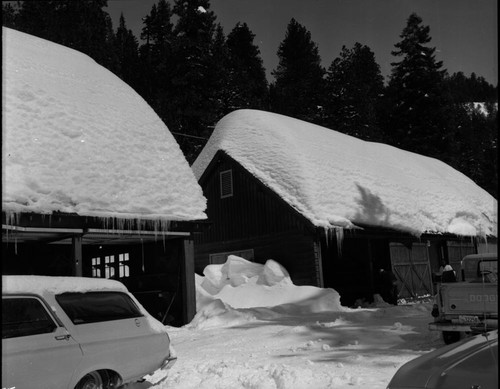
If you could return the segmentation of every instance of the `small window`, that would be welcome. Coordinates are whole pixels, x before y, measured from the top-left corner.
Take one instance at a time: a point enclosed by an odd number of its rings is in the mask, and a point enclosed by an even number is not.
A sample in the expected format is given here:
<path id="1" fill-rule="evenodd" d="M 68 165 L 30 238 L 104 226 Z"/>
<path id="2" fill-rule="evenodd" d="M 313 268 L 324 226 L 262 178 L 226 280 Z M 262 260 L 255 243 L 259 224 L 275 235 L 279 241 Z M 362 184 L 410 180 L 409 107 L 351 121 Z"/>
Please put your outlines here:
<path id="1" fill-rule="evenodd" d="M 101 258 L 99 257 L 94 257 L 96 258 L 92 258 L 92 277 L 99 278 L 101 278 L 101 268 L 100 270 L 101 264 Z"/>
<path id="2" fill-rule="evenodd" d="M 35 335 L 54 332 L 57 326 L 41 302 L 38 298 L 25 297 L 21 298 L 2 298 L 2 339 Z"/>
<path id="3" fill-rule="evenodd" d="M 131 298 L 127 294 L 119 292 L 88 292 L 86 293 L 64 293 L 56 296 L 56 299 L 70 319 L 75 325 L 82 324 L 134 318 L 143 316 L 138 308 Z"/>
<path id="4" fill-rule="evenodd" d="M 249 250 L 244 250 L 227 252 L 219 253 L 209 254 L 209 263 L 212 264 L 224 264 L 227 260 L 229 256 L 230 255 L 234 255 L 245 259 L 249 261 L 254 261 L 254 250 L 252 249 L 247 249 Z"/>
<path id="5" fill-rule="evenodd" d="M 228 171 L 224 171 L 220 172 L 220 182 L 221 198 L 224 198 L 233 196 L 233 185 L 232 174 L 232 170 L 226 170 Z"/>
<path id="6" fill-rule="evenodd" d="M 118 259 L 119 257 L 119 277 L 121 278 L 125 277 L 129 277 L 129 265 L 128 267 L 129 261 L 129 253 L 125 253 L 123 254 L 119 254 Z"/>
<path id="7" fill-rule="evenodd" d="M 115 263 L 114 255 L 109 255 L 111 256 L 105 256 L 105 278 L 110 278 L 114 277 L 115 273 L 115 267 L 114 263 Z"/>

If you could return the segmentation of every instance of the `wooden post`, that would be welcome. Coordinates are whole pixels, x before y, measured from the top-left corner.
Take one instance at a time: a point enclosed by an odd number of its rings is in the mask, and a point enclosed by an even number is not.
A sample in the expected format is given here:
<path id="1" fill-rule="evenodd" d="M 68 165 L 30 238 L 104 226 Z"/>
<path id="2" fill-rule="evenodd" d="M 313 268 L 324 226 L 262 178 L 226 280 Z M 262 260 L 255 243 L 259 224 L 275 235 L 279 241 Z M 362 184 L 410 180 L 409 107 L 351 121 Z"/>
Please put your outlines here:
<path id="1" fill-rule="evenodd" d="M 74 271 L 73 272 L 74 276 L 80 277 L 83 275 L 82 256 L 82 236 L 75 236 L 73 237 L 72 238 L 72 259 L 73 267 Z"/>
<path id="2" fill-rule="evenodd" d="M 369 282 L 369 286 L 372 299 L 375 293 L 375 282 L 374 278 L 373 257 L 373 252 L 372 243 L 370 239 L 368 239 L 368 262 Z"/>
<path id="3" fill-rule="evenodd" d="M 313 242 L 314 250 L 315 261 L 316 279 L 317 286 L 320 288 L 324 288 L 324 279 L 323 274 L 322 259 L 322 255 L 320 238 L 319 234 L 318 234 L 315 241 Z"/>
<path id="4" fill-rule="evenodd" d="M 182 278 L 181 276 L 183 295 L 183 319 L 186 324 L 192 321 L 196 313 L 196 297 L 195 282 L 194 259 L 194 243 L 192 239 L 184 239 L 184 257 L 182 260 Z"/>

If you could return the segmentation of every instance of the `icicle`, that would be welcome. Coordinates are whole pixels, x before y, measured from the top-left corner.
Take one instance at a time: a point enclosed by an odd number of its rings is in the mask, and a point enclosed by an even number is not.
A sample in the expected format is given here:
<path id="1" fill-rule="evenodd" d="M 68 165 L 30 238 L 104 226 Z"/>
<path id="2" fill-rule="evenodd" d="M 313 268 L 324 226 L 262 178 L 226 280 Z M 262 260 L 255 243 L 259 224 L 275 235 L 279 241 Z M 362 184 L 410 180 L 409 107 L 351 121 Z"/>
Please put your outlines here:
<path id="1" fill-rule="evenodd" d="M 329 247 L 329 243 L 333 241 L 334 237 L 337 246 L 338 254 L 341 255 L 342 249 L 342 245 L 344 237 L 344 228 L 340 227 L 324 227 L 325 233 L 325 239 L 327 247 Z"/>
<path id="2" fill-rule="evenodd" d="M 335 230 L 337 244 L 337 248 L 339 256 L 342 254 L 342 245 L 344 237 L 344 229 L 340 227 L 336 227 Z"/>
<path id="3" fill-rule="evenodd" d="M 142 267 L 142 272 L 145 273 L 144 256 L 144 249 L 143 240 L 141 237 L 141 246 L 142 258 L 141 256 L 142 260 L 142 264 L 141 269 Z"/>

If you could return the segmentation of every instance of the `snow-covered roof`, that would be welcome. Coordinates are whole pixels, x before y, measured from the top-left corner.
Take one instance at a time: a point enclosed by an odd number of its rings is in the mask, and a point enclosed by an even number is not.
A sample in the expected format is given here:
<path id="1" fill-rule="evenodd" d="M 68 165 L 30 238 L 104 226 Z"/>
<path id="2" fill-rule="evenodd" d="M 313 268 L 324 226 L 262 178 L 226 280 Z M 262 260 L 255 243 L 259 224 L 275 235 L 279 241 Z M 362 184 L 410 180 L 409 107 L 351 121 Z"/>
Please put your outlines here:
<path id="1" fill-rule="evenodd" d="M 407 232 L 418 236 L 424 233 L 449 233 L 468 236 L 497 236 L 497 200 L 464 175 L 441 161 L 406 151 L 384 144 L 364 141 L 332 130 L 278 114 L 254 110 L 238 110 L 227 115 L 219 121 L 211 137 L 192 167 L 199 180 L 218 150 L 222 150 L 235 160 L 316 226 L 327 228 L 352 228 L 358 225 L 380 226 Z"/>
<path id="2" fill-rule="evenodd" d="M 2 32 L 3 53 L 2 124 L 2 209 L 8 213 L 29 212 L 48 214 L 57 211 L 89 216 L 161 221 L 205 219 L 206 199 L 178 145 L 166 126 L 154 111 L 134 90 L 112 73 L 87 56 L 75 50 L 36 37 L 3 27 Z"/>

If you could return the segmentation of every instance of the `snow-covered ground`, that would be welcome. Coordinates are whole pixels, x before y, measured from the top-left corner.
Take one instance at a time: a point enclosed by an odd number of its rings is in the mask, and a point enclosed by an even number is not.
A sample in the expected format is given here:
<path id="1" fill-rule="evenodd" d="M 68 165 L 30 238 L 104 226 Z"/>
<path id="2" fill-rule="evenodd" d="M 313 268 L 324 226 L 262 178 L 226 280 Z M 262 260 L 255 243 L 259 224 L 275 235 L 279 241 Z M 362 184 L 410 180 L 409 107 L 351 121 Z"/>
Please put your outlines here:
<path id="1" fill-rule="evenodd" d="M 293 285 L 285 269 L 271 259 L 263 266 L 231 255 L 225 265 L 211 265 L 205 269 L 204 277 L 197 277 L 197 314 L 191 323 L 181 328 L 168 327 L 170 336 L 179 359 L 163 382 L 157 383 L 165 374 L 157 372 L 140 384 L 129 385 L 128 389 L 204 388 L 253 389 L 361 388 L 380 389 L 385 388 L 392 376 L 402 364 L 431 350 L 443 346 L 439 334 L 427 330 L 427 323 L 432 319 L 430 313 L 432 302 L 425 302 L 392 306 L 378 299 L 376 304 L 353 309 L 340 306 L 338 293 L 331 289 Z"/>

